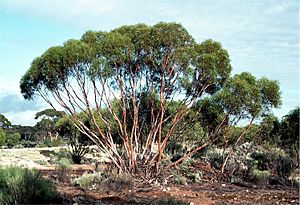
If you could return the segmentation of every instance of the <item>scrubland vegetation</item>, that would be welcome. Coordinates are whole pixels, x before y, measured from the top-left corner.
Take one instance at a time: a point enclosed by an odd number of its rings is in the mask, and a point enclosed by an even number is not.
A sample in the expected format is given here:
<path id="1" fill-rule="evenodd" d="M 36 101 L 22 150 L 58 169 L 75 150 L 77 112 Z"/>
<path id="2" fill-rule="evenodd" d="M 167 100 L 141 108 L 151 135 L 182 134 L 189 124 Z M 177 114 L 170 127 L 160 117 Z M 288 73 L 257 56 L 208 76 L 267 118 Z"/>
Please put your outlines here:
<path id="1" fill-rule="evenodd" d="M 299 185 L 299 107 L 292 110 L 280 120 L 271 113 L 272 109 L 281 106 L 279 82 L 262 77 L 258 79 L 250 73 L 244 72 L 232 76 L 229 55 L 220 43 L 210 40 L 199 43 L 179 24 L 171 23 L 159 23 L 151 27 L 143 24 L 119 27 L 109 32 L 87 31 L 80 40 L 67 40 L 63 46 L 50 47 L 45 53 L 33 60 L 32 65 L 20 81 L 21 92 L 25 98 L 31 100 L 36 96 L 42 97 L 52 108 L 36 113 L 37 124 L 33 127 L 13 125 L 1 114 L 0 119 L 0 145 L 3 149 L 10 148 L 31 148 L 64 147 L 57 150 L 37 149 L 44 157 L 34 162 L 48 168 L 42 172 L 15 167 L 3 167 L 0 171 L 0 203 L 8 204 L 31 203 L 95 203 L 89 199 L 72 198 L 62 187 L 71 187 L 84 193 L 117 193 L 121 195 L 126 193 L 127 204 L 188 204 L 188 199 L 171 196 L 167 199 L 156 199 L 152 196 L 134 197 L 138 193 L 145 192 L 159 187 L 162 193 L 170 192 L 171 186 L 200 186 L 206 183 L 224 183 L 242 187 L 270 189 L 274 187 L 289 187 L 294 193 Z M 76 172 L 73 168 L 82 164 L 91 166 L 88 170 Z M 120 198 L 116 198 L 115 203 L 126 203 Z M 290 202 L 298 203 L 296 195 Z M 106 204 L 105 200 L 98 200 L 100 204 Z"/>

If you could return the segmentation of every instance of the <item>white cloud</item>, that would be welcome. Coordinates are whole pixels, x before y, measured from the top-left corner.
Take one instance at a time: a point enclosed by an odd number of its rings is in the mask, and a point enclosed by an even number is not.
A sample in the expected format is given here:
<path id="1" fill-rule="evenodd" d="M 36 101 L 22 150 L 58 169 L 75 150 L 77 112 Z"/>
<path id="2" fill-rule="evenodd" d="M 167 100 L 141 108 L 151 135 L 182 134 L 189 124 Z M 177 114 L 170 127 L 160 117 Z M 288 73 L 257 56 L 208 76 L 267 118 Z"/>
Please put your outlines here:
<path id="1" fill-rule="evenodd" d="M 17 81 L 4 79 L 4 78 L 0 76 L 0 96 L 3 95 L 10 93 L 15 93 L 13 94 L 19 93 L 19 86 Z"/>
<path id="2" fill-rule="evenodd" d="M 12 122 L 12 124 L 19 125 L 33 125 L 37 122 L 34 119 L 35 115 L 37 112 L 47 108 L 48 106 L 43 102 L 39 99 L 35 99 L 35 100 L 30 102 L 25 100 L 20 93 L 19 87 L 19 83 L 16 81 L 5 79 L 0 76 L 0 111 L 8 120 Z"/>
<path id="3" fill-rule="evenodd" d="M 27 111 L 19 112 L 11 112 L 3 113 L 4 116 L 14 125 L 31 126 L 35 125 L 37 121 L 34 119 L 35 115 L 39 110 L 25 110 Z"/>

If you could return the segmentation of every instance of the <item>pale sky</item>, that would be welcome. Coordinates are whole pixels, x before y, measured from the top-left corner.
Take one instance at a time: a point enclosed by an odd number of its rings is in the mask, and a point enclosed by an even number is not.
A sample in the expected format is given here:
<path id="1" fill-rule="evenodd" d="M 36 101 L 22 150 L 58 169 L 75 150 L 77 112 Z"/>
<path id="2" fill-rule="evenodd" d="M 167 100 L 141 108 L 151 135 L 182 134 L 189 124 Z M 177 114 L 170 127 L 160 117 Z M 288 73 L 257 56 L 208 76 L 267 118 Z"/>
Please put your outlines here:
<path id="1" fill-rule="evenodd" d="M 263 76 L 280 82 L 283 103 L 280 109 L 274 110 L 275 115 L 280 118 L 299 105 L 299 22 L 299 1 L 295 0 L 182 0 L 159 0 L 153 1 L 131 0 L 110 0 L 0 0 L 0 113 L 5 115 L 13 124 L 30 125 L 35 125 L 34 117 L 35 113 L 48 107 L 42 100 L 26 101 L 21 96 L 19 86 L 19 80 L 29 67 L 33 59 L 41 54 L 49 47 L 62 44 L 67 40 L 72 38 L 79 39 L 86 30 L 104 30 L 108 31 L 122 25 L 129 24 L 144 23 L 152 25 L 160 21 L 181 23 L 198 42 L 208 39 L 218 40 L 229 53 L 233 70 L 233 74 L 248 71 L 258 78 Z"/>

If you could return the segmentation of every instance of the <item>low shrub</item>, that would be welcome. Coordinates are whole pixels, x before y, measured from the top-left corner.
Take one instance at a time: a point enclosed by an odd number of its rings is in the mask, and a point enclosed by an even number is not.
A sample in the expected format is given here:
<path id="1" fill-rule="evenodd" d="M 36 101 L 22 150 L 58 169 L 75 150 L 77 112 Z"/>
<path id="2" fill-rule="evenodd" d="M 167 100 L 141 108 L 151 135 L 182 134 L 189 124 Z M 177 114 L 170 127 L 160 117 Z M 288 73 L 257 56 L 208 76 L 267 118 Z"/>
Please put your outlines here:
<path id="1" fill-rule="evenodd" d="M 41 160 L 37 160 L 33 161 L 37 164 L 42 165 L 47 165 L 47 161 L 45 160 L 43 160 L 39 159 Z"/>
<path id="2" fill-rule="evenodd" d="M 215 148 L 215 149 L 208 150 L 206 154 L 206 157 L 209 163 L 210 163 L 212 167 L 216 169 L 220 169 L 223 162 L 223 155 L 222 157 L 223 150 Z"/>
<path id="3" fill-rule="evenodd" d="M 81 176 L 73 180 L 73 185 L 78 186 L 84 190 L 86 191 L 90 189 L 92 189 L 92 187 L 95 183 L 98 184 L 100 183 L 102 178 L 102 174 L 99 172 L 95 172 L 97 173 L 88 174 L 84 174 Z"/>
<path id="4" fill-rule="evenodd" d="M 261 184 L 266 185 L 267 182 L 270 175 L 270 172 L 266 170 L 260 171 L 262 170 L 255 169 L 252 171 L 252 175 L 255 181 Z"/>
<path id="5" fill-rule="evenodd" d="M 40 203 L 38 204 L 49 203 L 57 203 L 59 197 L 55 186 L 53 182 L 49 180 L 42 178 L 41 173 L 35 170 L 24 169 L 17 167 L 12 166 L 4 169 L 0 169 L 0 204 L 33 204 Z"/>
<path id="6" fill-rule="evenodd" d="M 71 154 L 69 150 L 65 148 L 61 148 L 56 154 L 56 156 L 58 159 L 59 160 L 63 158 L 65 158 L 69 160 L 71 162 L 72 162 L 72 158 Z"/>
<path id="7" fill-rule="evenodd" d="M 71 164 L 69 160 L 65 158 L 63 158 L 58 161 L 56 166 L 57 178 L 59 181 L 63 181 L 64 182 L 68 178 L 68 174 L 71 168 Z"/>
<path id="8" fill-rule="evenodd" d="M 174 182 L 179 185 L 187 185 L 188 184 L 187 181 L 188 181 L 186 177 L 180 175 L 176 175 L 174 178 Z"/>
<path id="9" fill-rule="evenodd" d="M 289 176 L 291 175 L 294 170 L 295 166 L 292 159 L 287 155 L 283 152 L 280 150 L 272 149 L 268 151 L 259 152 L 255 152 L 251 154 L 251 158 L 255 161 L 254 165 L 256 169 L 263 170 L 270 170 L 273 174 L 277 175 L 280 179 L 284 181 L 288 181 Z"/>
<path id="10" fill-rule="evenodd" d="M 257 169 L 254 169 L 252 172 L 253 177 L 257 180 L 266 180 L 270 175 L 269 171 L 265 170 L 262 171 Z"/>
<path id="11" fill-rule="evenodd" d="M 130 189 L 133 187 L 134 183 L 133 179 L 131 175 L 127 173 L 121 173 L 117 174 L 112 174 L 106 179 L 101 182 L 101 186 L 104 192 L 105 191 L 109 191 L 120 192 L 126 189 Z"/>
<path id="12" fill-rule="evenodd" d="M 40 150 L 40 154 L 45 156 L 46 157 L 50 157 L 51 155 L 55 155 L 56 153 L 54 151 L 50 150 Z"/>
<path id="13" fill-rule="evenodd" d="M 64 144 L 62 143 L 64 143 L 62 139 L 58 138 L 54 138 L 51 142 L 51 146 L 54 147 L 58 147 L 62 145 Z"/>
<path id="14" fill-rule="evenodd" d="M 48 138 L 46 138 L 42 143 L 37 146 L 42 148 L 46 147 L 52 147 L 52 144 L 50 139 Z"/>

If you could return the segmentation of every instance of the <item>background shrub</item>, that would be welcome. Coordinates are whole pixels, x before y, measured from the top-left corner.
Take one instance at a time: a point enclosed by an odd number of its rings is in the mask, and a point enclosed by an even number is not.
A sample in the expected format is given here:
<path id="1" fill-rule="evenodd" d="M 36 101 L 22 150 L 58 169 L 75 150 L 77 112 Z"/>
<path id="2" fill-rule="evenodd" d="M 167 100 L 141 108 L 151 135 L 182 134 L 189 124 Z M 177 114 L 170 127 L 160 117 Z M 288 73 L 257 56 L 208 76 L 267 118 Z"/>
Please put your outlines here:
<path id="1" fill-rule="evenodd" d="M 254 168 L 262 171 L 266 170 L 270 170 L 272 174 L 274 174 L 282 180 L 284 181 L 288 181 L 288 179 L 291 174 L 294 170 L 295 166 L 291 157 L 286 154 L 281 150 L 275 149 L 270 149 L 272 150 L 267 150 L 260 152 L 255 152 L 251 154 L 251 157 L 254 161 L 255 159 Z"/>

